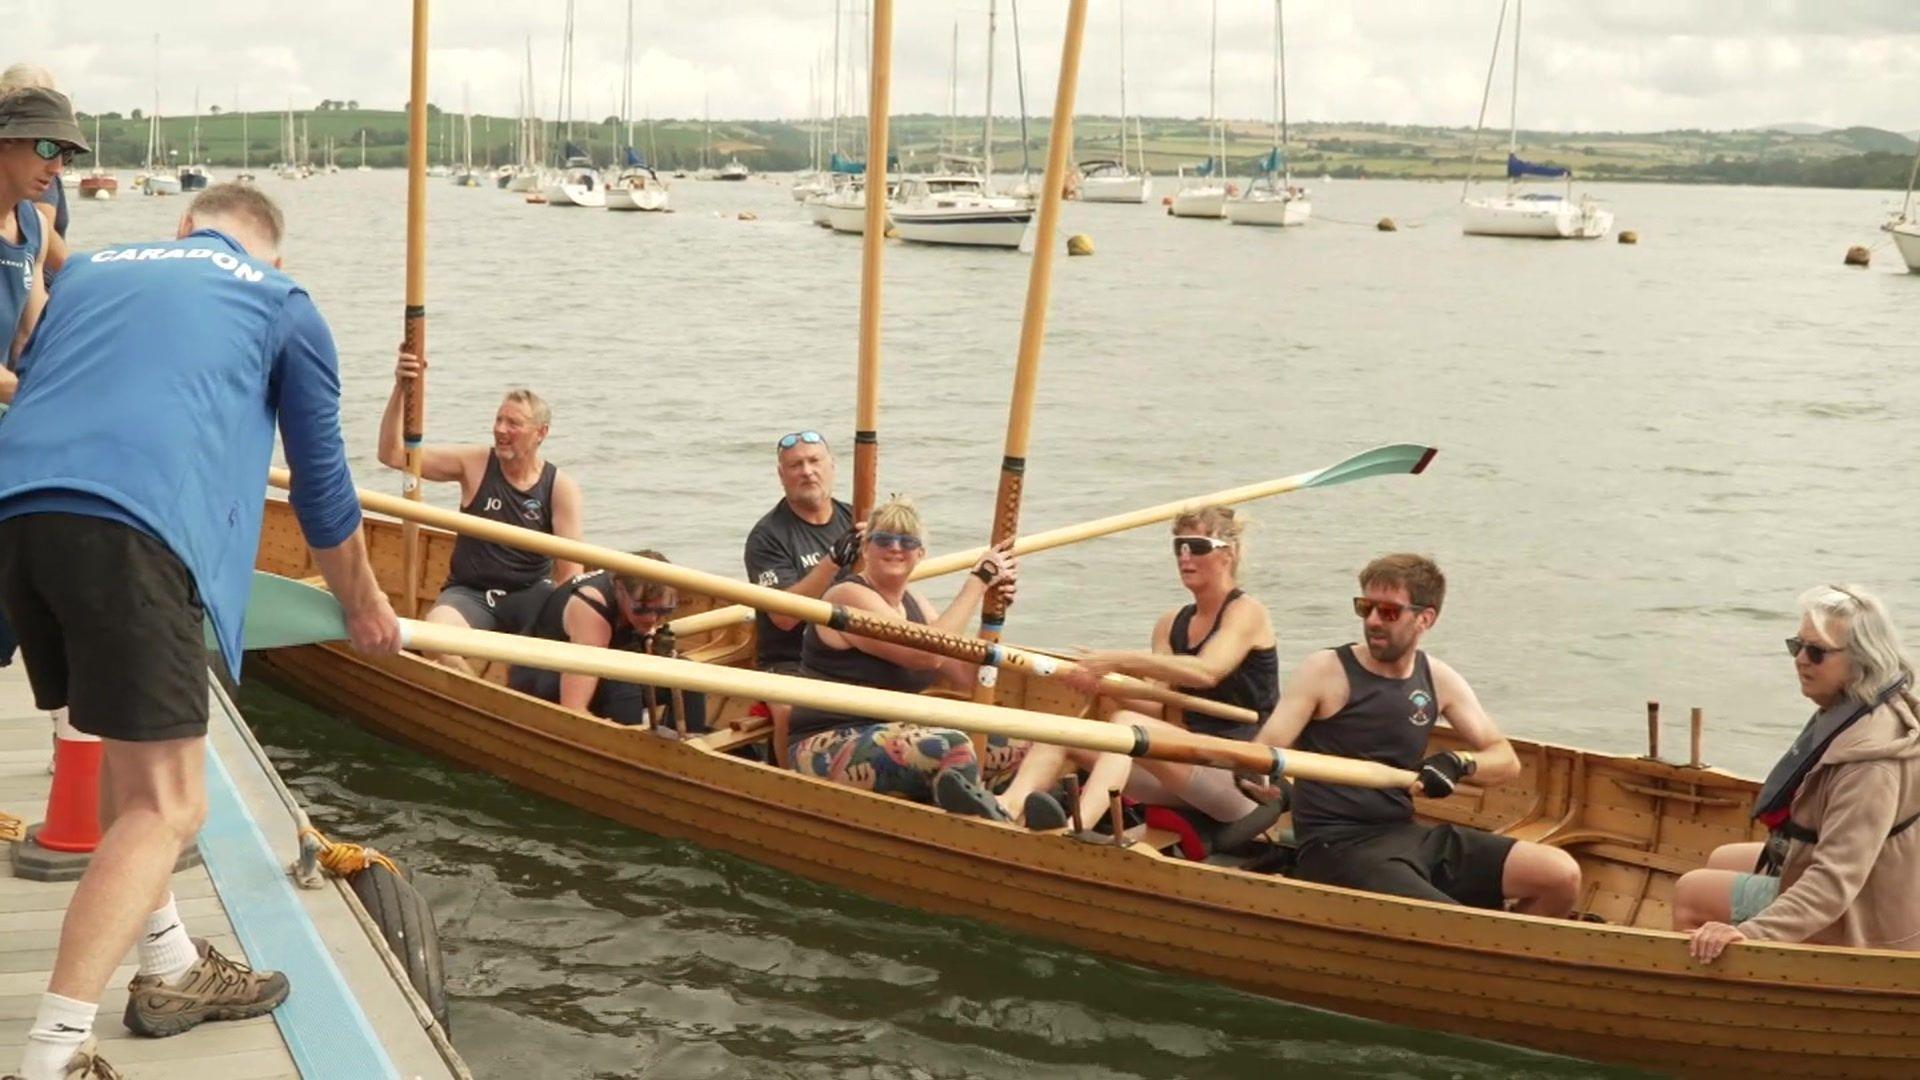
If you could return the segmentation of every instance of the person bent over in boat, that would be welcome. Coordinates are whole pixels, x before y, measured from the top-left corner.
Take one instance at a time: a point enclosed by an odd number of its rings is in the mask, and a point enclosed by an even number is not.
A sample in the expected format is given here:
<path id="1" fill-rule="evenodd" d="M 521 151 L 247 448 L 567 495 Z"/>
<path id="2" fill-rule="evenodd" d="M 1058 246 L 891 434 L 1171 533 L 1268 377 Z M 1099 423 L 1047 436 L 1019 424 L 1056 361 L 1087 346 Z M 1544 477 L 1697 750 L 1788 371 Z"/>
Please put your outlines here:
<path id="1" fill-rule="evenodd" d="M 1371 789 L 1298 780 L 1294 783 L 1293 824 L 1300 843 L 1296 877 L 1304 880 L 1414 898 L 1557 917 L 1570 916 L 1578 902 L 1581 873 L 1575 860 L 1563 850 L 1451 824 L 1428 826 L 1414 821 L 1413 794 L 1444 799 L 1466 776 L 1491 787 L 1519 776 L 1519 758 L 1458 671 L 1418 647 L 1441 613 L 1447 583 L 1436 564 L 1422 555 L 1390 554 L 1371 561 L 1358 577 L 1362 593 L 1352 602 L 1364 625 L 1364 649 L 1352 643 L 1308 655 L 1290 681 L 1259 740 L 1272 745 L 1376 762 L 1419 773 L 1410 790 Z M 1426 753 L 1430 728 L 1443 717 L 1470 749 Z"/>
<path id="2" fill-rule="evenodd" d="M 788 766 L 799 772 L 919 802 L 934 802 L 951 811 L 1005 819 L 998 803 L 983 785 L 982 765 L 966 732 L 902 722 L 878 723 L 868 718 L 795 706 L 790 716 Z M 909 501 L 897 497 L 875 508 L 865 526 L 865 573 L 847 577 L 826 590 L 823 599 L 846 608 L 924 624 L 949 633 L 962 632 L 990 589 L 1010 599 L 1016 587 L 1017 563 L 1006 544 L 982 556 L 948 608 L 932 617 L 930 604 L 908 588 L 909 576 L 925 555 L 925 533 L 919 513 Z M 976 666 L 915 648 L 879 641 L 810 623 L 802 636 L 802 673 L 813 678 L 911 693 L 927 689 L 938 680 L 958 689 L 973 686 Z M 988 741 L 988 775 L 1005 775 L 1015 767 L 1026 746 L 995 736 Z"/>
<path id="3" fill-rule="evenodd" d="M 604 570 L 579 574 L 551 592 L 525 633 L 533 638 L 648 653 L 657 632 L 678 605 L 675 589 L 633 575 Z M 688 733 L 706 731 L 704 695 L 694 692 L 675 694 L 650 686 L 515 664 L 508 673 L 509 688 L 631 727 L 651 723 L 662 733 L 679 731 L 674 702 L 683 704 Z M 664 554 L 644 549 L 636 556 L 666 562 Z"/>
<path id="4" fill-rule="evenodd" d="M 573 478 L 542 458 L 539 450 L 549 432 L 551 413 L 546 401 L 525 388 L 509 390 L 495 414 L 492 445 L 428 445 L 420 448 L 422 480 L 460 484 L 462 513 L 576 540 L 582 536 L 582 495 Z M 527 628 L 552 589 L 551 580 L 569 580 L 583 570 L 577 563 L 525 552 L 514 547 L 461 535 L 456 540 L 445 585 L 426 617 L 428 622 L 514 633 Z M 395 383 L 379 429 L 379 462 L 403 471 L 408 465 L 403 433 L 403 397 L 408 385 L 425 374 L 426 361 L 403 351 L 396 366 Z M 432 656 L 436 661 L 465 671 L 465 660 L 450 656 Z"/>
<path id="5" fill-rule="evenodd" d="M 1724 845 L 1713 852 L 1707 867 L 1681 876 L 1674 897 L 1674 928 L 1693 932 L 1689 951 L 1698 960 L 1711 962 L 1733 941 L 1758 940 L 1920 951 L 1920 698 L 1915 695 L 1913 662 L 1903 651 L 1897 629 L 1882 602 L 1859 586 L 1826 585 L 1802 594 L 1799 633 L 1786 640 L 1802 693 L 1817 709 L 1783 757 L 1769 772 L 1752 814 L 1770 829 L 1770 841 Z"/>
<path id="6" fill-rule="evenodd" d="M 1274 627 L 1265 606 L 1239 589 L 1236 579 L 1244 556 L 1245 519 L 1219 505 L 1181 514 L 1173 523 L 1173 552 L 1180 580 L 1194 601 L 1164 614 L 1154 627 L 1151 650 L 1100 651 L 1078 659 L 1079 670 L 1066 678 L 1083 692 L 1096 694 L 1100 676 L 1117 673 L 1158 681 L 1190 694 L 1247 708 L 1256 716 L 1245 723 L 1185 710 L 1170 718 L 1158 702 L 1128 702 L 1108 717 L 1114 722 L 1146 728 L 1173 728 L 1243 740 L 1253 739 L 1277 703 L 1279 679 Z M 1223 826 L 1211 839 L 1216 850 L 1236 849 L 1272 825 L 1286 809 L 1284 802 L 1257 803 L 1237 788 L 1230 770 L 1035 745 L 1002 798 L 1003 807 L 1035 829 L 1064 825 L 1066 816 L 1049 789 L 1068 759 L 1091 770 L 1080 796 L 1080 819 L 1091 824 L 1107 812 L 1113 790 L 1150 805 L 1193 808 Z"/>

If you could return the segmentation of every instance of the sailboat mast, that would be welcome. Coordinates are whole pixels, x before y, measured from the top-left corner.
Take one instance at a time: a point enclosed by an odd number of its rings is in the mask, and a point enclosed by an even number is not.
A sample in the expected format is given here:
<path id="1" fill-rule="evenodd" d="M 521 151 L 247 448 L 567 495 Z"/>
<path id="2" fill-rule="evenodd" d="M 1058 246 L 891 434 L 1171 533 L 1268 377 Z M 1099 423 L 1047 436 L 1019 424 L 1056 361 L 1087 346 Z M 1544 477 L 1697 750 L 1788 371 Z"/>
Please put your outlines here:
<path id="1" fill-rule="evenodd" d="M 627 145 L 631 147 L 633 142 L 632 99 L 633 67 L 633 9 L 632 0 L 628 0 L 626 18 L 625 71 L 624 75 L 622 105 L 622 115 L 626 123 Z"/>
<path id="2" fill-rule="evenodd" d="M 1119 157 L 1122 174 L 1126 172 L 1127 153 L 1126 57 L 1125 42 L 1125 0 L 1119 0 L 1118 8 L 1119 20 L 1119 39 L 1118 43 L 1120 74 L 1119 92 L 1120 110 Z"/>
<path id="3" fill-rule="evenodd" d="M 1475 175 L 1486 114 L 1490 101 L 1491 85 L 1499 54 L 1502 35 L 1504 31 L 1507 0 L 1503 0 L 1496 27 L 1496 33 L 1490 57 L 1487 74 L 1483 87 L 1483 98 L 1477 119 L 1467 175 L 1463 181 L 1462 200 L 1467 198 Z"/>
<path id="4" fill-rule="evenodd" d="M 1514 58 L 1510 98 L 1510 125 L 1509 152 L 1510 156 L 1517 154 L 1517 103 L 1520 66 L 1521 24 L 1524 8 L 1524 0 L 1517 0 L 1515 7 L 1515 31 L 1513 41 L 1513 54 Z"/>
<path id="5" fill-rule="evenodd" d="M 198 162 L 200 157 L 200 89 L 196 87 L 194 102 L 194 123 L 192 134 L 189 161 L 189 165 Z"/>
<path id="6" fill-rule="evenodd" d="M 1015 50 L 1016 88 L 1020 119 L 1022 172 L 1023 180 L 1031 179 L 1030 142 L 1027 125 L 1027 112 L 1024 93 L 1024 63 L 1022 57 L 1018 0 L 1010 0 L 1011 17 Z"/>
<path id="7" fill-rule="evenodd" d="M 983 145 L 982 152 L 985 188 L 991 189 L 994 162 L 993 129 L 994 60 L 997 16 L 997 0 L 989 0 L 986 66 L 986 83 L 983 131 Z"/>
<path id="8" fill-rule="evenodd" d="M 950 69 L 949 121 L 948 140 L 950 152 L 958 153 L 957 118 L 957 75 L 959 24 L 957 17 L 953 24 Z"/>
<path id="9" fill-rule="evenodd" d="M 841 107 L 840 67 L 842 50 L 841 31 L 841 23 L 842 9 L 840 0 L 834 0 L 834 46 L 833 69 L 833 111 L 831 125 L 831 146 L 833 154 L 837 156 L 840 151 L 840 129 Z"/>
<path id="10" fill-rule="evenodd" d="M 1218 0 L 1213 0 L 1211 8 L 1210 34 L 1209 89 L 1208 121 L 1209 125 L 1209 151 L 1211 159 L 1214 153 L 1213 144 L 1219 129 L 1216 107 L 1217 73 L 1217 50 Z M 1219 165 L 1224 170 L 1224 142 L 1222 138 Z"/>

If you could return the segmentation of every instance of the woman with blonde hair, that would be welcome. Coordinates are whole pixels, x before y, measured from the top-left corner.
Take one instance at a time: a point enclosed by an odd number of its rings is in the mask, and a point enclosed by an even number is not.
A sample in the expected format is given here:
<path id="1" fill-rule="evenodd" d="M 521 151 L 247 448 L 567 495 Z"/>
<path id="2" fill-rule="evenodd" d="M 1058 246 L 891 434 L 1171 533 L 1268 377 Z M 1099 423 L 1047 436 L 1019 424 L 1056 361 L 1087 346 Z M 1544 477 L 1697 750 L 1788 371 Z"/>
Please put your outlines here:
<path id="1" fill-rule="evenodd" d="M 1144 728 L 1167 727 L 1243 740 L 1252 739 L 1279 700 L 1279 682 L 1275 635 L 1267 608 L 1238 588 L 1237 579 L 1244 553 L 1246 521 L 1227 506 L 1210 506 L 1178 515 L 1173 524 L 1172 547 L 1177 573 L 1193 602 L 1162 614 L 1153 631 L 1151 650 L 1095 651 L 1079 660 L 1080 671 L 1068 677 L 1082 692 L 1095 693 L 1100 676 L 1117 673 L 1160 682 L 1184 692 L 1250 709 L 1257 717 L 1246 724 L 1191 711 L 1173 712 L 1152 701 L 1119 702 L 1107 719 Z M 1281 801 L 1258 803 L 1239 790 L 1227 770 L 1036 745 L 1002 798 L 1003 808 L 1036 830 L 1064 825 L 1065 811 L 1049 791 L 1068 759 L 1090 770 L 1080 801 L 1081 821 L 1090 825 L 1106 813 L 1112 792 L 1120 791 L 1146 804 L 1196 810 L 1217 824 L 1210 841 L 1215 850 L 1230 850 L 1252 839 L 1276 821 L 1286 807 Z"/>
<path id="2" fill-rule="evenodd" d="M 1920 951 L 1920 791 L 1920 698 L 1915 697 L 1914 670 L 1884 604 L 1858 585 L 1825 585 L 1802 594 L 1799 633 L 1786 641 L 1802 694 L 1818 707 L 1787 752 L 1768 774 L 1752 814 L 1771 831 L 1768 842 L 1723 845 L 1712 854 L 1707 868 L 1688 872 L 1675 885 L 1674 928 L 1692 932 L 1690 951 L 1696 960 L 1711 962 L 1731 941 L 1760 940 Z"/>
<path id="3" fill-rule="evenodd" d="M 919 802 L 934 802 L 950 811 L 1004 820 L 1005 816 L 983 783 L 983 767 L 966 732 L 901 722 L 880 723 L 861 717 L 796 706 L 777 738 L 785 741 L 789 766 L 802 773 Z M 829 603 L 917 623 L 950 633 L 961 633 L 990 590 L 1010 599 L 1016 587 L 1017 563 L 1007 544 L 996 547 L 978 560 L 953 601 L 937 615 L 929 602 L 907 587 L 912 573 L 926 554 L 926 532 L 919 513 L 910 500 L 897 496 L 872 510 L 863 541 L 864 569 L 830 586 L 822 597 Z M 940 680 L 958 689 L 972 686 L 977 667 L 915 648 L 876 640 L 819 625 L 808 625 L 802 640 L 802 673 L 814 678 L 918 694 Z M 987 773 L 1010 771 L 1026 747 L 995 736 L 988 743 Z"/>

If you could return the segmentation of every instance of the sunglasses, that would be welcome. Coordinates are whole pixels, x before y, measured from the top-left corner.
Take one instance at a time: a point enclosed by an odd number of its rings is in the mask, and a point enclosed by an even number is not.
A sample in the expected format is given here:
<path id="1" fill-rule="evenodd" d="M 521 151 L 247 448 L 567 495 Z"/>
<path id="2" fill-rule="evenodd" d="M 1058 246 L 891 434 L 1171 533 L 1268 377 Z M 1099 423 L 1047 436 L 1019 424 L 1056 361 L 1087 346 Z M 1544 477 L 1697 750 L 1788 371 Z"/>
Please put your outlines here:
<path id="1" fill-rule="evenodd" d="M 920 550 L 923 546 L 921 539 L 912 535 L 878 531 L 869 533 L 867 537 L 868 542 L 881 548 L 911 551 Z"/>
<path id="2" fill-rule="evenodd" d="M 811 430 L 803 430 L 785 435 L 778 440 L 777 447 L 781 452 L 801 443 L 810 444 L 825 444 L 826 440 L 819 432 Z"/>
<path id="3" fill-rule="evenodd" d="M 51 161 L 59 157 L 63 164 L 70 164 L 80 151 L 74 147 L 61 143 L 55 139 L 37 139 L 34 145 L 35 154 L 42 160 Z"/>
<path id="4" fill-rule="evenodd" d="M 1217 550 L 1233 548 L 1232 541 L 1218 539 L 1213 537 L 1196 535 L 1181 535 L 1173 537 L 1173 549 L 1176 555 L 1187 554 L 1197 557 L 1208 555 Z"/>
<path id="5" fill-rule="evenodd" d="M 1798 636 L 1785 638 L 1786 648 L 1790 656 L 1797 657 L 1804 653 L 1809 663 L 1815 665 L 1822 664 L 1827 657 L 1844 651 L 1842 647 L 1825 646 L 1813 644 Z"/>
<path id="6" fill-rule="evenodd" d="M 1424 610 L 1427 606 L 1375 600 L 1367 597 L 1354 597 L 1353 607 L 1356 614 L 1363 619 L 1377 613 L 1383 623 L 1396 623 L 1406 612 Z"/>

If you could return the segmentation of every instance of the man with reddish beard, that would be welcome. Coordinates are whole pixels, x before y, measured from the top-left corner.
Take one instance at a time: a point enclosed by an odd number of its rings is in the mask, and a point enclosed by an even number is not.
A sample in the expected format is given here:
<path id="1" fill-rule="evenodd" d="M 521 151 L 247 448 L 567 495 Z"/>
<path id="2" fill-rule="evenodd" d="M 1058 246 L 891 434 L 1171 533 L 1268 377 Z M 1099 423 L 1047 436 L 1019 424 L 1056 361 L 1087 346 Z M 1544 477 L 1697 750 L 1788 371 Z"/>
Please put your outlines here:
<path id="1" fill-rule="evenodd" d="M 573 478 L 542 458 L 539 450 L 549 432 L 551 413 L 548 404 L 530 389 L 509 390 L 495 414 L 492 445 L 431 445 L 421 447 L 422 480 L 460 483 L 461 512 L 578 541 L 582 530 L 582 495 Z M 463 536 L 456 540 L 446 582 L 426 621 L 510 633 L 522 632 L 536 616 L 556 581 L 568 581 L 582 570 L 581 565 Z M 426 363 L 410 353 L 399 354 L 394 388 L 382 419 L 379 437 L 379 461 L 394 469 L 406 469 L 406 450 L 402 428 L 404 390 L 409 382 L 425 373 Z M 433 656 L 440 662 L 461 669 L 466 663 L 458 657 Z"/>
<path id="2" fill-rule="evenodd" d="M 1414 821 L 1412 795 L 1446 798 L 1467 775 L 1488 787 L 1520 775 L 1518 757 L 1457 671 L 1417 647 L 1439 616 L 1447 584 L 1430 558 L 1394 553 L 1376 559 L 1361 572 L 1354 607 L 1363 620 L 1365 649 L 1351 643 L 1312 654 L 1303 661 L 1259 737 L 1271 745 L 1378 762 L 1418 772 L 1419 780 L 1408 790 L 1379 790 L 1296 780 L 1293 801 L 1294 827 L 1301 844 L 1295 876 L 1303 880 L 1448 903 L 1558 917 L 1571 915 L 1579 896 L 1580 868 L 1566 851 L 1455 825 L 1428 826 Z M 1444 718 L 1471 749 L 1427 754 L 1428 733 L 1438 718 Z"/>

